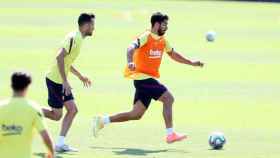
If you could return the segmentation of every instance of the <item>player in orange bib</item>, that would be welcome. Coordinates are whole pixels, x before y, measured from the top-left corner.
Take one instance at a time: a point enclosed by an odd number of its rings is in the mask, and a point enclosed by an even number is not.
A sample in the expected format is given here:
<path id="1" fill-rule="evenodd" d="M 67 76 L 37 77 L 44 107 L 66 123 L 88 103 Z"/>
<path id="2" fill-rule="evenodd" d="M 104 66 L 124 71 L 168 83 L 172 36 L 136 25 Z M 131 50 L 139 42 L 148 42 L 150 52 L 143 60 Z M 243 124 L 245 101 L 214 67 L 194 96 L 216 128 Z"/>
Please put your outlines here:
<path id="1" fill-rule="evenodd" d="M 167 132 L 166 141 L 167 143 L 171 143 L 185 139 L 187 135 L 176 133 L 173 128 L 172 113 L 172 106 L 174 102 L 174 98 L 170 91 L 162 84 L 155 79 L 160 77 L 159 69 L 162 59 L 162 57 L 165 52 L 174 60 L 180 63 L 194 66 L 203 67 L 203 63 L 199 61 L 191 61 L 187 59 L 181 55 L 172 48 L 169 43 L 165 38 L 164 35 L 167 30 L 168 20 L 168 16 L 159 12 L 152 14 L 151 21 L 151 30 L 149 30 L 140 35 L 127 49 L 127 65 L 125 71 L 125 77 L 127 77 L 134 80 L 134 86 L 136 90 L 135 95 L 134 101 L 134 105 L 131 111 L 117 114 L 110 116 L 99 116 L 94 118 L 94 123 L 93 127 L 94 135 L 96 136 L 100 129 L 101 129 L 107 124 L 115 122 L 122 122 L 132 120 L 139 120 L 144 114 L 148 108 L 152 99 L 159 101 L 163 103 L 163 116 L 165 121 L 166 131 Z"/>

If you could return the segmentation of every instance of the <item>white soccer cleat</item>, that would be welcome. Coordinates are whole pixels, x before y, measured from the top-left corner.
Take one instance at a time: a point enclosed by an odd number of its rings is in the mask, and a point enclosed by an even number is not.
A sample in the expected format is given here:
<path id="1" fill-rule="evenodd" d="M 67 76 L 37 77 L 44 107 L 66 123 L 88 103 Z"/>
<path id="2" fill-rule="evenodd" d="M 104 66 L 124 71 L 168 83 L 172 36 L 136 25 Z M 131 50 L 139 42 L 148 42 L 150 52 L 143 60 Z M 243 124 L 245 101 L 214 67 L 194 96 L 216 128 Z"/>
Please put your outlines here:
<path id="1" fill-rule="evenodd" d="M 102 118 L 103 117 L 97 116 L 93 118 L 93 133 L 94 137 L 97 137 L 99 132 L 103 127 L 104 129 L 104 124 L 102 120 Z"/>
<path id="2" fill-rule="evenodd" d="M 56 145 L 55 147 L 55 151 L 58 152 L 78 152 L 78 150 L 74 148 L 69 146 L 70 145 L 63 144 L 65 145 L 60 146 Z"/>

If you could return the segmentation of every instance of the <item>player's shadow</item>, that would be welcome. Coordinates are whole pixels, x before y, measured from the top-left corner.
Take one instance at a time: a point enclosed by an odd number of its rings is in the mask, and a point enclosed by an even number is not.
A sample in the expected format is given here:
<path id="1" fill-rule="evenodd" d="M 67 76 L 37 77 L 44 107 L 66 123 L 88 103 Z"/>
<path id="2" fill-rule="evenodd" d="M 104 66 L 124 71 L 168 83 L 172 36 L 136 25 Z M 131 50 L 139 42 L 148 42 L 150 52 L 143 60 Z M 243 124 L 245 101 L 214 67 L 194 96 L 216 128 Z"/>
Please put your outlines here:
<path id="1" fill-rule="evenodd" d="M 74 155 L 74 154 L 63 152 L 59 152 L 61 153 L 56 153 L 55 158 L 64 158 L 60 155 Z M 46 153 L 34 153 L 32 154 L 36 157 L 45 158 L 46 157 Z"/>
<path id="2" fill-rule="evenodd" d="M 223 149 L 214 149 L 211 148 L 207 150 L 216 151 L 224 151 L 226 149 L 221 148 Z"/>
<path id="3" fill-rule="evenodd" d="M 117 155 L 134 155 L 141 156 L 145 156 L 149 154 L 156 153 L 161 153 L 169 151 L 167 149 L 161 150 L 148 150 L 144 149 L 128 148 L 123 148 L 119 150 L 122 150 L 120 151 L 112 151 Z"/>
<path id="4" fill-rule="evenodd" d="M 126 155 L 143 156 L 147 156 L 148 154 L 159 153 L 173 152 L 188 153 L 187 151 L 178 150 L 174 149 L 168 149 L 154 150 L 146 149 L 130 148 L 122 148 L 106 147 L 98 147 L 92 146 L 94 147 L 90 147 L 93 149 L 104 150 L 113 150 L 112 152 L 116 154 L 117 155 Z"/>

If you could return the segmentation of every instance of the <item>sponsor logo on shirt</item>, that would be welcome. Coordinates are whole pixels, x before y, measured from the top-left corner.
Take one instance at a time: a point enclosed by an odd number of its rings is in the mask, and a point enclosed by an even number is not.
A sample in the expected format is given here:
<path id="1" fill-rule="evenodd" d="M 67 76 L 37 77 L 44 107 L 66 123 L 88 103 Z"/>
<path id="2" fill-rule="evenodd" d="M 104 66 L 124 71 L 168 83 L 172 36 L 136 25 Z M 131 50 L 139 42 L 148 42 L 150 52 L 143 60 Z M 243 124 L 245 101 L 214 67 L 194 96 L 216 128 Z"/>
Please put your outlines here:
<path id="1" fill-rule="evenodd" d="M 23 128 L 22 126 L 13 124 L 11 125 L 2 124 L 1 126 L 1 130 L 3 131 L 2 135 L 4 136 L 17 135 L 21 135 Z"/>
<path id="2" fill-rule="evenodd" d="M 150 50 L 149 53 L 149 58 L 155 59 L 156 58 L 161 58 L 161 56 L 162 52 L 159 50 Z"/>

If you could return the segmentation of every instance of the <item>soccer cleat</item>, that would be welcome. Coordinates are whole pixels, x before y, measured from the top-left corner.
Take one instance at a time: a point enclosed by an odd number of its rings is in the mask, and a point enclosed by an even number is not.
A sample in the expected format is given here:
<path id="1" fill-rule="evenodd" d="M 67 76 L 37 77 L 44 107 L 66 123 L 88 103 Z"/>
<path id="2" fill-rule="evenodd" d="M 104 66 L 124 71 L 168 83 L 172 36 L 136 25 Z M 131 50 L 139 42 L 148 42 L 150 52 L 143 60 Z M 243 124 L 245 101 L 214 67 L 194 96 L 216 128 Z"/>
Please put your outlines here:
<path id="1" fill-rule="evenodd" d="M 98 116 L 97 116 L 93 118 L 93 133 L 94 137 L 97 137 L 98 136 L 98 132 L 103 128 L 104 128 L 104 124 L 102 120 L 102 117 Z"/>
<path id="2" fill-rule="evenodd" d="M 61 146 L 56 145 L 55 147 L 55 151 L 58 152 L 78 152 L 78 150 L 65 144 Z"/>
<path id="3" fill-rule="evenodd" d="M 173 133 L 167 136 L 166 138 L 166 142 L 169 144 L 174 143 L 174 142 L 183 140 L 187 138 L 187 136 L 182 134 L 180 134 L 173 132 Z"/>

